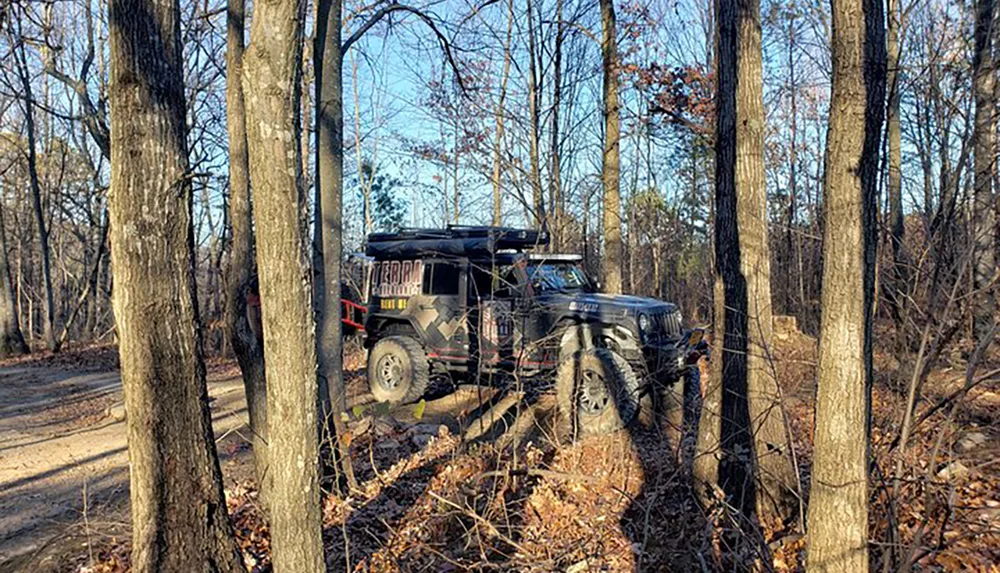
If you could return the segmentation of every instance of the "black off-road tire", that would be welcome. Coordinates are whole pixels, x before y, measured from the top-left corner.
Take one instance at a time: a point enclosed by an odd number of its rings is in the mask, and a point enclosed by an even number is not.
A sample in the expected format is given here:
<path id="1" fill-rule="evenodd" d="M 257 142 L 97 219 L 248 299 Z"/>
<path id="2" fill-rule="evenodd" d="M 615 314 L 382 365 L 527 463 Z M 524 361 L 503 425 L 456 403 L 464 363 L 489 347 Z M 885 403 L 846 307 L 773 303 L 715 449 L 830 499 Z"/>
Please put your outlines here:
<path id="1" fill-rule="evenodd" d="M 412 338 L 404 336 L 389 336 L 378 341 L 369 353 L 368 364 L 368 379 L 370 391 L 378 402 L 387 402 L 394 405 L 410 403 L 419 400 L 425 393 L 429 384 L 429 367 L 426 355 L 420 344 Z"/>
<path id="2" fill-rule="evenodd" d="M 609 349 L 591 348 L 578 351 L 562 360 L 557 371 L 555 384 L 559 431 L 571 440 L 591 435 L 601 435 L 613 433 L 631 424 L 636 417 L 639 407 L 640 384 L 635 372 L 624 358 Z M 593 395 L 587 389 L 603 386 L 605 395 Z"/>

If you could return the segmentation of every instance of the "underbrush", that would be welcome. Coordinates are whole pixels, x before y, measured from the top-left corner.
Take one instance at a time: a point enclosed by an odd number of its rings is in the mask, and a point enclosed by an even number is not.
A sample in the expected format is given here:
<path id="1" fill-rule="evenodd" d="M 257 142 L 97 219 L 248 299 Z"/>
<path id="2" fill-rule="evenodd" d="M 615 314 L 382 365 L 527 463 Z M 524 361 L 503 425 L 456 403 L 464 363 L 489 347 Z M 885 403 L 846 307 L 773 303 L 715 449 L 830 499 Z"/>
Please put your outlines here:
<path id="1" fill-rule="evenodd" d="M 733 529 L 724 506 L 702 509 L 692 492 L 689 462 L 695 428 L 687 427 L 679 446 L 657 429 L 637 429 L 569 444 L 559 443 L 543 422 L 513 441 L 465 441 L 457 429 L 432 423 L 404 423 L 383 417 L 369 421 L 350 444 L 361 488 L 343 500 L 328 494 L 323 499 L 324 538 L 328 569 L 354 571 L 717 571 L 756 565 L 766 570 L 802 570 L 806 544 L 801 522 L 777 530 L 754 528 Z M 916 410 L 919 422 L 905 447 L 897 442 L 906 396 L 893 385 L 879 381 L 873 391 L 870 526 L 872 570 L 995 571 L 1000 558 L 1000 466 L 998 462 L 996 381 L 983 381 L 974 393 L 941 407 L 964 377 L 961 371 L 935 371 Z M 816 340 L 796 332 L 777 333 L 774 355 L 806 498 L 812 454 L 813 396 L 815 389 Z M 226 491 L 239 545 L 251 571 L 269 570 L 269 535 L 252 483 L 243 483 Z M 127 543 L 107 543 L 99 549 L 99 562 L 85 571 L 122 571 L 128 567 Z M 348 387 L 363 387 L 363 374 L 353 373 Z M 735 544 L 760 548 L 743 554 L 733 550 Z"/>

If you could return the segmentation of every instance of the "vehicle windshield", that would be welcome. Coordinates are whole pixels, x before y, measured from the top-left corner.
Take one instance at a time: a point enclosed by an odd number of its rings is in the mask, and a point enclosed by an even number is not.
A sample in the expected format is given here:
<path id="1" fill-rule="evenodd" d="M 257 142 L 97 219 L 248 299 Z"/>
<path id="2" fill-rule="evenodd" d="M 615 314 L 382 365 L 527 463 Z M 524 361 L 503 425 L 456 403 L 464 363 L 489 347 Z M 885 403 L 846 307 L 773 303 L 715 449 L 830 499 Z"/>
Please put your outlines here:
<path id="1" fill-rule="evenodd" d="M 532 287 L 539 292 L 577 290 L 590 290 L 590 284 L 585 274 L 577 265 L 572 263 L 540 262 L 529 264 L 526 270 Z"/>

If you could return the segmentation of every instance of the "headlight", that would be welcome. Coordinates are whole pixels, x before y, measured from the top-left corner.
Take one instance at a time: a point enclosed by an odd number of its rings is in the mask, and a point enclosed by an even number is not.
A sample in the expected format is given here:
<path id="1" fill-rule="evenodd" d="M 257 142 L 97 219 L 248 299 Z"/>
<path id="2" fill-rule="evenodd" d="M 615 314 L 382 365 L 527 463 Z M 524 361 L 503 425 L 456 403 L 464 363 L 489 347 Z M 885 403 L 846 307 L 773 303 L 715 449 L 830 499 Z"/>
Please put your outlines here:
<path id="1" fill-rule="evenodd" d="M 641 312 L 638 316 L 638 324 L 641 332 L 648 332 L 650 325 L 650 321 L 649 316 Z"/>

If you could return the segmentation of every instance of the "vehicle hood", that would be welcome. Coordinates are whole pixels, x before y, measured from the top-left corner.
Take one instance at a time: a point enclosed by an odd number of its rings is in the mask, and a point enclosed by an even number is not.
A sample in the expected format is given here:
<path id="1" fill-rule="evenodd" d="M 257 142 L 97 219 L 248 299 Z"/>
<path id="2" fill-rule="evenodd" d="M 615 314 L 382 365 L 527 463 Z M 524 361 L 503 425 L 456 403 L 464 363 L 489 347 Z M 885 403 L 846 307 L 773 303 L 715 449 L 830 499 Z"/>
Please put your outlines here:
<path id="1" fill-rule="evenodd" d="M 574 314 L 599 315 L 605 318 L 635 316 L 641 312 L 654 313 L 671 312 L 677 308 L 675 304 L 651 298 L 626 295 L 618 295 L 598 293 L 563 292 L 544 293 L 537 298 L 547 306 L 558 307 Z"/>

